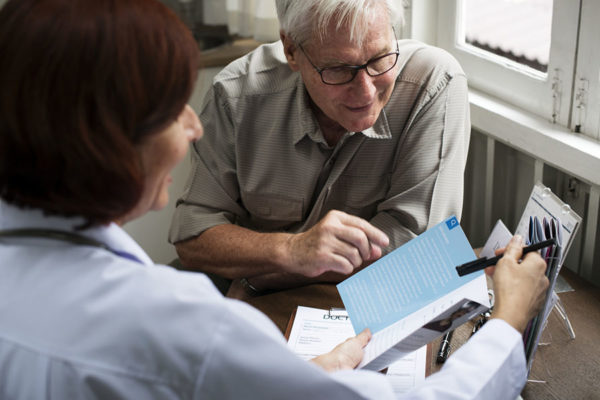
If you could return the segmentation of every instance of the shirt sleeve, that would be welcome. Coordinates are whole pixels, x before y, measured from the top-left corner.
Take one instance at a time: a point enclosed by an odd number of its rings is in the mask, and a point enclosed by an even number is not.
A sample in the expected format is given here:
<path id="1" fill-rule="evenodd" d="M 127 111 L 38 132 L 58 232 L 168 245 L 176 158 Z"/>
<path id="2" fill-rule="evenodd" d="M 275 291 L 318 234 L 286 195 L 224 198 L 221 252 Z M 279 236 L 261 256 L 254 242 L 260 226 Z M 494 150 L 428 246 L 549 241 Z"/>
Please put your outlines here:
<path id="1" fill-rule="evenodd" d="M 450 59 L 453 73 L 434 71 L 429 74 L 427 83 L 422 86 L 419 96 L 414 101 L 414 112 L 405 125 L 392 173 L 390 189 L 385 199 L 379 204 L 376 215 L 371 219 L 371 223 L 384 231 L 390 238 L 390 244 L 386 250 L 391 251 L 453 214 L 460 219 L 463 205 L 464 175 L 470 137 L 470 120 L 467 81 L 465 76 L 455 60 Z M 398 83 L 401 89 L 415 86 L 411 76 Z M 436 57 L 432 61 L 420 62 L 426 65 L 435 65 Z M 388 118 L 393 119 L 393 110 L 387 110 Z"/>
<path id="2" fill-rule="evenodd" d="M 229 304 L 219 321 L 210 321 L 214 328 L 214 333 L 210 346 L 211 351 L 206 357 L 206 367 L 201 370 L 196 387 L 197 398 L 232 399 L 280 399 L 299 400 L 314 399 L 343 400 L 362 399 L 385 400 L 394 398 L 392 388 L 385 375 L 370 371 L 356 370 L 341 371 L 331 374 L 326 372 L 316 365 L 300 358 L 289 349 L 279 331 L 268 318 L 244 303 L 228 300 Z"/>
<path id="3" fill-rule="evenodd" d="M 213 86 L 208 93 L 200 116 L 204 129 L 204 137 L 196 142 L 191 146 L 192 168 L 182 196 L 178 199 L 169 234 L 169 242 L 174 243 L 196 236 L 211 227 L 222 224 L 235 223 L 236 217 L 247 212 L 240 204 L 239 186 L 237 182 L 235 128 L 231 110 L 233 100 L 226 101 L 218 86 Z"/>
<path id="4" fill-rule="evenodd" d="M 245 304 L 234 302 L 223 314 L 219 321 L 212 321 L 214 333 L 210 346 L 211 350 L 205 359 L 207 364 L 201 371 L 196 387 L 196 393 L 202 397 L 210 398 L 305 399 L 309 398 L 344 399 L 375 399 L 382 400 L 394 398 L 390 383 L 384 374 L 361 370 L 347 370 L 329 374 L 310 362 L 304 361 L 290 351 L 276 327 L 263 315 Z M 426 379 L 424 383 L 407 393 L 395 397 L 399 399 L 422 400 L 446 399 L 455 400 L 475 400 L 516 399 L 526 381 L 526 365 L 521 335 L 504 321 L 492 319 L 477 334 L 449 358 L 442 370 Z"/>
<path id="5" fill-rule="evenodd" d="M 475 400 L 516 399 L 526 383 L 527 375 L 525 357 L 521 335 L 505 321 L 497 319 L 491 319 L 464 345 L 449 358 L 439 372 L 428 377 L 423 384 L 406 395 L 405 399 L 424 400 L 428 399 Z"/>

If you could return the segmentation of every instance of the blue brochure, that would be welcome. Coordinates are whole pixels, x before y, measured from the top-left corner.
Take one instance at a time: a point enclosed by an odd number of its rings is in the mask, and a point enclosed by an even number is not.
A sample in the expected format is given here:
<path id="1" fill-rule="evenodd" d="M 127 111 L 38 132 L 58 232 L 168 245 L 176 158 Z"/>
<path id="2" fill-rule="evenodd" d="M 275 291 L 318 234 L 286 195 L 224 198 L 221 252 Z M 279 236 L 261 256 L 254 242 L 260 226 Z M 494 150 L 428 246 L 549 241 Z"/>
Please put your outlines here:
<path id="1" fill-rule="evenodd" d="M 356 333 L 368 327 L 374 334 L 446 295 L 482 275 L 483 271 L 459 277 L 456 271 L 455 266 L 474 260 L 476 257 L 456 217 L 452 216 L 387 255 L 356 274 L 336 285 Z"/>

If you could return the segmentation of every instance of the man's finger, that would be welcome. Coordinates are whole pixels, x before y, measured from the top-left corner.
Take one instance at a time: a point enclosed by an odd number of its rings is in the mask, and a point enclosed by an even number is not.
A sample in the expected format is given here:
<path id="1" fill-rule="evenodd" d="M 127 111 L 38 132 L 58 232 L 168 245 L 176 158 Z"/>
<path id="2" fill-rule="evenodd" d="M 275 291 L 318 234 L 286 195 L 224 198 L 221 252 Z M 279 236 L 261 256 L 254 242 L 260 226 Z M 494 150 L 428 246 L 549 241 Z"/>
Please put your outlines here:
<path id="1" fill-rule="evenodd" d="M 387 235 L 382 231 L 371 224 L 367 221 L 361 218 L 348 214 L 343 213 L 340 219 L 341 222 L 347 225 L 356 227 L 365 233 L 369 242 L 381 247 L 386 247 L 389 243 L 389 239 Z"/>
<path id="2" fill-rule="evenodd" d="M 380 258 L 383 254 L 383 253 L 382 249 L 378 246 L 373 244 L 371 244 L 370 249 L 371 250 L 370 253 L 368 260 L 376 260 Z"/>
<path id="3" fill-rule="evenodd" d="M 354 270 L 354 265 L 348 259 L 348 258 L 342 255 L 333 253 L 335 254 L 332 255 L 333 259 L 331 263 L 330 262 L 329 270 L 345 275 L 351 274 Z"/>
<path id="4" fill-rule="evenodd" d="M 351 225 L 343 225 L 336 233 L 336 237 L 340 240 L 338 252 L 347 256 L 352 256 L 352 250 L 357 250 L 361 259 L 359 265 L 365 260 L 369 259 L 371 251 L 371 247 L 368 239 L 364 231 Z"/>

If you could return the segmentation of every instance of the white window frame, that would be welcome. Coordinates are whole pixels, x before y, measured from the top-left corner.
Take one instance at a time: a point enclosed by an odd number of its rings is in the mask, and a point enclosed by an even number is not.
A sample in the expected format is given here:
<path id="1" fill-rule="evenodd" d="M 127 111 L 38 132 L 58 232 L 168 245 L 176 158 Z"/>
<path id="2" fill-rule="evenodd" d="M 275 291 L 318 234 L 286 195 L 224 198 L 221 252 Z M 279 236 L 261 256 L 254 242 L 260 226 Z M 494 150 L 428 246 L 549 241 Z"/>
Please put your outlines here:
<path id="1" fill-rule="evenodd" d="M 461 31 L 463 24 L 462 6 L 463 0 L 439 0 L 438 18 L 437 45 L 447 50 L 455 56 L 467 74 L 471 87 L 492 95 L 543 118 L 568 128 L 572 94 L 572 81 L 574 73 L 576 55 L 573 43 L 577 42 L 577 31 L 579 16 L 579 2 L 571 0 L 554 0 L 552 22 L 552 46 L 550 51 L 548 73 L 540 72 L 507 59 L 461 43 L 465 33 Z"/>

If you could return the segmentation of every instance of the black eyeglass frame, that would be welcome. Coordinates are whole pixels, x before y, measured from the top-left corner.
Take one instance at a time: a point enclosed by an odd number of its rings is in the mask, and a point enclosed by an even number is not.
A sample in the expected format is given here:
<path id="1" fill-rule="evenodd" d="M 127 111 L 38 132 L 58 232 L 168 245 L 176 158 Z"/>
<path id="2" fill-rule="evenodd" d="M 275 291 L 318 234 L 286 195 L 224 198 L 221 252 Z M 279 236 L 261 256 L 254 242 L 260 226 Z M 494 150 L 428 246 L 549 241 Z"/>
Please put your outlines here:
<path id="1" fill-rule="evenodd" d="M 351 82 L 356 76 L 359 70 L 364 69 L 369 76 L 374 77 L 380 76 L 390 71 L 396 66 L 399 56 L 399 45 L 396 36 L 395 29 L 392 27 L 396 44 L 396 51 L 379 56 L 369 60 L 364 64 L 357 66 L 346 65 L 320 68 L 315 65 L 300 44 L 298 46 L 304 54 L 311 65 L 320 76 L 323 83 L 329 85 L 342 85 Z M 334 68 L 347 68 L 352 74 L 349 80 L 338 83 L 334 83 L 326 82 L 323 77 L 323 72 Z M 368 69 L 368 65 L 395 54 L 396 55 L 396 59 L 389 69 L 380 73 L 375 74 L 371 74 Z"/>

